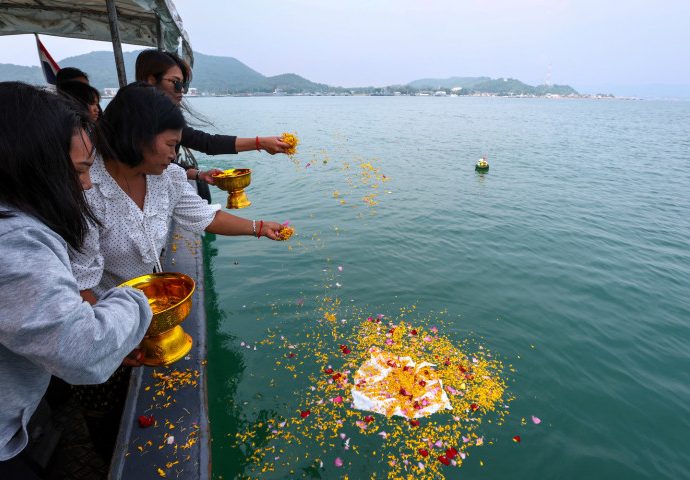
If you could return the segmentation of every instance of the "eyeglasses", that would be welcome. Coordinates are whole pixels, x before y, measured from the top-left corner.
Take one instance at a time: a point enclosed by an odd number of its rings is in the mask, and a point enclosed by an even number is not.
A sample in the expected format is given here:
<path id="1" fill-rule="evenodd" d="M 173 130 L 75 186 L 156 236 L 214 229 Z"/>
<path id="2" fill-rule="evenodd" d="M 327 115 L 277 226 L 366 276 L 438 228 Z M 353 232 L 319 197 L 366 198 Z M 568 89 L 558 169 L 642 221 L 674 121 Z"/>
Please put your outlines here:
<path id="1" fill-rule="evenodd" d="M 182 92 L 183 93 L 187 93 L 189 89 L 189 82 L 183 82 L 176 79 L 168 78 L 163 78 L 163 80 L 166 80 L 172 83 L 174 87 L 175 92 L 178 93 Z"/>

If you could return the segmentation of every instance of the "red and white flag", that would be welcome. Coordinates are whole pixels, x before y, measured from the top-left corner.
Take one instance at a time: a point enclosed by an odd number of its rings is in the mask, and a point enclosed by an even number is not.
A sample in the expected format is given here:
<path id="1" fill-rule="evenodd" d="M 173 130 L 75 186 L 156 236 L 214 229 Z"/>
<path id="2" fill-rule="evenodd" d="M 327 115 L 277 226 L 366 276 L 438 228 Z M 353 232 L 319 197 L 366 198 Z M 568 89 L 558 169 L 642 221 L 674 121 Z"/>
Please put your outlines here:
<path id="1" fill-rule="evenodd" d="M 59 65 L 55 61 L 46 49 L 40 40 L 37 34 L 35 34 L 37 44 L 39 59 L 41 66 L 43 72 L 47 83 L 51 85 L 56 85 L 56 77 L 57 73 L 60 69 Z"/>

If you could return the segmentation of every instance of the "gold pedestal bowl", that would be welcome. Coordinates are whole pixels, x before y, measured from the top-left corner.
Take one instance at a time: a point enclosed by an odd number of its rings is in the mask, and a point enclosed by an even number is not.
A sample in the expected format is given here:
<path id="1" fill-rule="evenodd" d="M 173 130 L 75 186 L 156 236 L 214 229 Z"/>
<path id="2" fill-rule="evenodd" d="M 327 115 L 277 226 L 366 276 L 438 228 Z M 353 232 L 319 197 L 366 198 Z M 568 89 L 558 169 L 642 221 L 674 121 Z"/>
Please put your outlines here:
<path id="1" fill-rule="evenodd" d="M 227 201 L 226 208 L 231 209 L 238 209 L 247 207 L 251 205 L 244 191 L 245 188 L 251 184 L 251 169 L 229 169 L 220 174 L 214 176 L 215 184 L 217 187 L 229 193 Z"/>
<path id="2" fill-rule="evenodd" d="M 155 273 L 137 277 L 122 284 L 119 286 L 128 286 L 142 290 L 147 297 L 153 313 L 152 321 L 140 346 L 144 357 L 142 363 L 149 366 L 159 366 L 172 364 L 186 355 L 192 347 L 192 337 L 184 331 L 179 324 L 189 315 L 192 307 L 192 296 L 195 289 L 195 283 L 193 279 L 181 273 Z"/>

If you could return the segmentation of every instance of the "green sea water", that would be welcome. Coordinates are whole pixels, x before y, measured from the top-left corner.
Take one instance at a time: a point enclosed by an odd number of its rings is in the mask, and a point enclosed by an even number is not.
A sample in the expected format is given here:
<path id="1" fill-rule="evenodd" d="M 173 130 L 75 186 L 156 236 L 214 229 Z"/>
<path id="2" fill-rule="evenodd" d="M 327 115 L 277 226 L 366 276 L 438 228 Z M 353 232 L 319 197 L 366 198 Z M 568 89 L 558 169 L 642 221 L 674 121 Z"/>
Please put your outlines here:
<path id="1" fill-rule="evenodd" d="M 209 343 L 208 390 L 211 417 L 213 477 L 227 479 L 250 474 L 244 451 L 234 447 L 234 434 L 272 416 L 295 414 L 309 382 L 274 367 L 282 352 L 261 344 L 270 330 L 303 341 L 305 329 L 322 317 L 320 298 L 328 294 L 342 299 L 344 317 L 357 312 L 395 316 L 401 308 L 416 307 L 412 320 L 446 319 L 445 334 L 459 341 L 470 337 L 515 369 L 505 374 L 513 400 L 504 425 L 485 425 L 487 444 L 472 451 L 462 468 L 448 470 L 448 478 L 603 479 L 690 478 L 690 348 L 690 248 L 690 102 L 620 101 L 406 97 L 193 98 L 190 105 L 213 122 L 217 130 L 249 137 L 296 131 L 302 142 L 296 159 L 253 152 L 233 156 L 199 157 L 203 166 L 253 168 L 252 185 L 246 190 L 252 206 L 232 213 L 242 216 L 292 222 L 298 234 L 288 242 L 207 236 L 204 242 Z M 357 458 L 337 444 L 328 452 L 301 452 L 301 445 L 291 445 L 296 464 L 264 478 L 368 478 L 375 472 L 385 477 L 386 465 L 365 458 L 377 445 L 363 443 Z M 368 161 L 389 179 L 375 190 L 362 185 L 355 166 Z M 488 175 L 476 174 L 473 163 L 485 154 L 491 165 Z M 226 194 L 212 187 L 214 200 L 224 205 Z M 377 205 L 371 207 L 361 199 L 374 191 Z M 324 468 L 313 468 L 314 455 L 323 460 Z M 333 466 L 335 456 L 345 459 L 344 467 Z M 538 426 L 530 421 L 532 414 L 543 420 Z"/>

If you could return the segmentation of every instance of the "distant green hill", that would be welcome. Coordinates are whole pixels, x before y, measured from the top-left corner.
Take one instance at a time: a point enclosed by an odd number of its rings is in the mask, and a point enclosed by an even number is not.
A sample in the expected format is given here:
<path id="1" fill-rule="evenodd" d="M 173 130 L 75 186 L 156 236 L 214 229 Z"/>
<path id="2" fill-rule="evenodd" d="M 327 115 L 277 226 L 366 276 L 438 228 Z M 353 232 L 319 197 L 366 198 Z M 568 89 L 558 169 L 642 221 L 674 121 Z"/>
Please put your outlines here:
<path id="1" fill-rule="evenodd" d="M 534 88 L 537 95 L 544 95 L 549 94 L 565 96 L 568 95 L 578 95 L 579 93 L 575 89 L 568 85 L 540 85 Z"/>
<path id="2" fill-rule="evenodd" d="M 315 83 L 291 73 L 271 77 L 267 77 L 256 71 L 234 58 L 207 55 L 195 52 L 195 63 L 192 86 L 201 92 L 222 93 L 272 92 L 278 88 L 286 93 L 317 92 L 324 92 L 329 89 L 328 85 Z M 62 66 L 72 66 L 85 71 L 89 76 L 92 85 L 101 90 L 106 87 L 117 87 L 118 85 L 113 54 L 107 51 L 100 51 L 66 58 L 57 62 Z M 41 70 L 37 67 L 26 67 L 8 64 L 0 64 L 0 81 L 19 80 L 34 84 L 45 84 Z M 134 66 L 138 52 L 123 52 L 128 82 L 134 81 Z"/>
<path id="3" fill-rule="evenodd" d="M 457 87 L 472 89 L 475 85 L 486 81 L 490 81 L 491 77 L 451 77 L 444 79 L 420 79 L 408 83 L 407 86 L 418 89 L 427 89 L 431 90 L 444 89 L 451 89 Z"/>
<path id="4" fill-rule="evenodd" d="M 208 55 L 195 52 L 195 62 L 192 86 L 203 92 L 222 94 L 268 93 L 279 91 L 287 94 L 306 93 L 358 93 L 379 95 L 396 93 L 413 94 L 420 90 L 445 90 L 449 92 L 457 87 L 462 87 L 458 93 L 466 95 L 485 93 L 495 95 L 577 95 L 576 91 L 568 85 L 542 85 L 534 87 L 515 79 L 492 79 L 488 77 L 452 77 L 444 79 L 419 79 L 402 86 L 392 86 L 379 88 L 369 87 L 344 89 L 312 82 L 294 73 L 290 73 L 267 77 L 234 58 Z M 58 62 L 61 66 L 73 66 L 87 72 L 93 85 L 101 91 L 106 87 L 117 87 L 118 84 L 112 52 L 100 51 L 63 59 Z M 0 64 L 0 81 L 17 80 L 39 85 L 44 84 L 42 72 L 38 67 L 27 67 L 8 64 Z M 124 52 L 124 58 L 127 77 L 130 82 L 134 80 L 134 63 L 139 52 Z"/>
<path id="5" fill-rule="evenodd" d="M 0 81 L 19 81 L 31 84 L 45 84 L 43 74 L 39 67 L 34 67 L 22 66 L 11 64 L 0 64 Z"/>
<path id="6" fill-rule="evenodd" d="M 571 94 L 576 95 L 579 93 L 571 87 L 566 85 L 540 85 L 536 87 L 530 86 L 518 80 L 509 78 L 493 79 L 489 77 L 451 77 L 444 79 L 424 79 L 416 80 L 407 84 L 407 86 L 418 89 L 436 90 L 439 89 L 447 90 L 459 87 L 462 88 L 461 94 L 484 93 L 495 95 L 543 95 L 550 94 L 563 96 Z"/>

